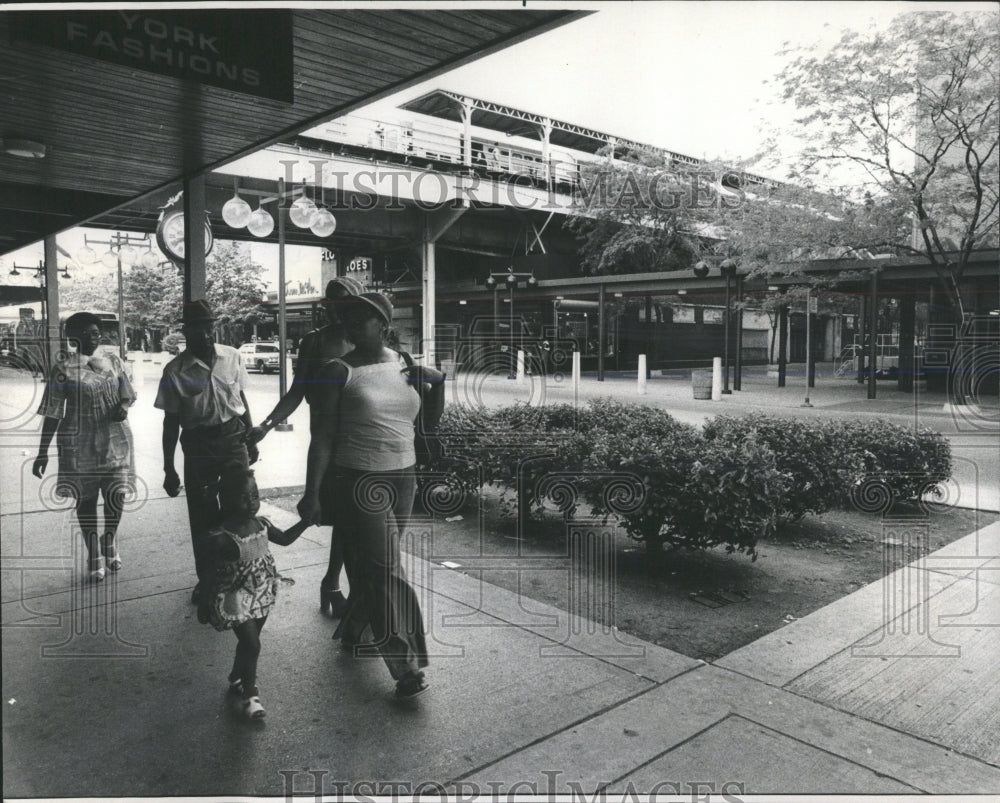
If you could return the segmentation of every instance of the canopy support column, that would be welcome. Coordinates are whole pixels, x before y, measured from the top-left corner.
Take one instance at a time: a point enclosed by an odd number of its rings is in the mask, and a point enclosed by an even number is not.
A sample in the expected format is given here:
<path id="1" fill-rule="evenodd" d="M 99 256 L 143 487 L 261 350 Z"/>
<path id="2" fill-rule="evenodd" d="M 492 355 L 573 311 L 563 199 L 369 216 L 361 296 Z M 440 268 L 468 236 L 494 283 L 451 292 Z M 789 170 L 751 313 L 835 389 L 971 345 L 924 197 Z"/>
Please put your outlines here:
<path id="1" fill-rule="evenodd" d="M 45 352 L 48 360 L 46 368 L 54 365 L 61 347 L 60 336 L 60 317 L 58 279 L 57 248 L 55 235 L 50 235 L 44 238 L 44 271 L 45 275 L 44 296 L 45 309 L 44 316 L 46 322 L 45 345 Z M 119 337 L 124 335 L 124 322 L 119 321 Z"/>
<path id="2" fill-rule="evenodd" d="M 183 198 L 185 225 L 185 249 L 183 291 L 185 303 L 206 298 L 206 260 L 204 227 L 206 218 L 206 195 L 204 173 L 193 176 L 186 176 L 183 185 Z"/>
<path id="3" fill-rule="evenodd" d="M 421 246 L 422 268 L 422 331 L 423 339 L 421 350 L 424 356 L 424 365 L 435 367 L 436 359 L 435 331 L 436 327 L 436 243 L 466 211 L 469 207 L 463 204 L 459 207 L 443 209 L 435 213 L 426 213 L 424 221 L 424 232 Z"/>

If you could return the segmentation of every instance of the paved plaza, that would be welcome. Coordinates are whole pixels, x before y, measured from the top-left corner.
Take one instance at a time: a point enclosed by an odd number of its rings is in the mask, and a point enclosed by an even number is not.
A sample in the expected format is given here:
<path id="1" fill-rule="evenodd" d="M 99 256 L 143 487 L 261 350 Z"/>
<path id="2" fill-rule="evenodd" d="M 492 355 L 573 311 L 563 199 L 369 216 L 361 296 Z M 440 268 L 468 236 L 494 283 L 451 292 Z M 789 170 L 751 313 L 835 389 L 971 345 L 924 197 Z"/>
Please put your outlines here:
<path id="1" fill-rule="evenodd" d="M 136 440 L 138 471 L 145 484 L 121 527 L 124 570 L 99 586 L 82 581 L 82 546 L 72 532 L 72 513 L 29 473 L 37 446 L 36 387 L 24 373 L 2 376 L 2 597 L 4 797 L 262 796 L 411 794 L 418 791 L 489 795 L 662 793 L 685 799 L 762 794 L 997 794 L 1000 790 L 1000 680 L 994 668 L 1000 644 L 1000 523 L 992 523 L 798 621 L 707 664 L 480 581 L 475 571 L 447 565 L 462 560 L 434 552 L 432 518 L 414 524 L 406 567 L 421 597 L 431 650 L 430 691 L 405 706 L 392 700 L 392 683 L 380 659 L 355 658 L 330 640 L 335 624 L 317 611 L 315 592 L 326 566 L 328 531 L 312 527 L 292 547 L 273 549 L 283 579 L 279 602 L 263 633 L 259 683 L 268 718 L 256 726 L 232 715 L 225 685 L 236 639 L 198 624 L 189 599 L 194 579 L 184 501 L 161 491 L 160 414 L 151 407 L 159 366 L 153 357 L 139 369 L 140 400 L 130 417 Z M 869 402 L 858 384 L 822 375 L 808 408 L 801 408 L 803 388 L 778 389 L 766 375 L 744 377 L 743 390 L 718 402 L 693 400 L 687 377 L 657 377 L 640 397 L 634 377 L 583 378 L 579 386 L 529 378 L 524 383 L 460 373 L 450 384 L 451 399 L 465 403 L 560 402 L 606 395 L 665 406 L 684 421 L 756 409 L 798 415 L 878 415 L 934 427 L 950 436 L 959 460 L 958 504 L 996 509 L 996 443 L 989 410 L 945 410 L 942 398 L 913 399 L 879 387 L 879 398 Z M 268 435 L 256 473 L 262 490 L 301 486 L 308 432 L 305 408 L 292 417 L 293 430 Z M 249 396 L 256 419 L 268 412 L 278 396 L 276 377 L 261 377 Z M 295 517 L 267 504 L 262 512 L 287 527 Z"/>

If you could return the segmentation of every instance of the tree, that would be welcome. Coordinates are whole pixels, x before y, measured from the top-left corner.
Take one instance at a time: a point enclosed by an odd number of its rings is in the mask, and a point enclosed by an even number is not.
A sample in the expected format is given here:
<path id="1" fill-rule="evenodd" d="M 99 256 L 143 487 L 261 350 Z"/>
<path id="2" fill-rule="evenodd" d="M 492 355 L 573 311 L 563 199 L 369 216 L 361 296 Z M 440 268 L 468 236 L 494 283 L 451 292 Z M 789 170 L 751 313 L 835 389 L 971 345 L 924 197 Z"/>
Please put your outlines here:
<path id="1" fill-rule="evenodd" d="M 59 283 L 59 299 L 61 313 L 81 311 L 117 311 L 117 284 L 115 275 L 104 272 L 96 274 L 90 273 L 83 269 L 74 270 L 72 280 L 61 279 Z"/>
<path id="2" fill-rule="evenodd" d="M 217 314 L 221 339 L 242 338 L 242 325 L 263 319 L 260 308 L 264 287 L 262 266 L 253 262 L 245 248 L 238 243 L 218 242 L 206 263 L 206 296 Z M 122 282 L 125 328 L 134 330 L 178 328 L 181 324 L 183 305 L 183 282 L 180 272 L 170 265 L 151 268 L 138 265 L 123 268 Z M 66 309 L 81 310 L 117 310 L 117 281 L 115 275 L 107 273 L 88 275 L 80 271 L 72 281 L 61 283 L 61 306 Z"/>
<path id="3" fill-rule="evenodd" d="M 804 144 L 788 175 L 789 184 L 777 187 L 765 198 L 752 199 L 727 221 L 733 232 L 733 244 L 753 267 L 785 262 L 787 270 L 807 259 L 868 251 L 924 256 L 934 267 L 957 325 L 968 317 L 961 282 L 973 250 L 998 246 L 998 138 L 1000 134 L 1000 39 L 997 12 L 967 13 L 920 11 L 899 15 L 885 31 L 847 32 L 822 56 L 801 48 L 790 51 L 794 58 L 778 79 L 784 99 L 797 109 L 793 135 Z M 774 154 L 788 132 L 783 130 L 767 147 Z"/>
<path id="4" fill-rule="evenodd" d="M 225 339 L 242 338 L 242 325 L 263 320 L 261 306 L 265 285 L 262 276 L 265 268 L 252 260 L 248 251 L 242 244 L 234 242 L 219 242 L 216 246 L 206 264 L 206 299 L 211 303 Z"/>
<path id="5" fill-rule="evenodd" d="M 699 232 L 711 217 L 718 200 L 717 174 L 710 169 L 677 161 L 668 153 L 651 149 L 636 149 L 612 157 L 607 148 L 603 160 L 583 167 L 576 214 L 569 218 L 567 226 L 580 240 L 581 265 L 587 274 L 602 275 L 677 270 L 687 268 L 696 260 L 701 248 Z"/>
<path id="6" fill-rule="evenodd" d="M 140 264 L 124 270 L 123 275 L 123 287 L 126 327 L 133 329 L 160 329 L 169 330 L 179 324 L 183 293 L 183 282 L 178 272 L 171 264 L 162 267 L 146 268 Z"/>

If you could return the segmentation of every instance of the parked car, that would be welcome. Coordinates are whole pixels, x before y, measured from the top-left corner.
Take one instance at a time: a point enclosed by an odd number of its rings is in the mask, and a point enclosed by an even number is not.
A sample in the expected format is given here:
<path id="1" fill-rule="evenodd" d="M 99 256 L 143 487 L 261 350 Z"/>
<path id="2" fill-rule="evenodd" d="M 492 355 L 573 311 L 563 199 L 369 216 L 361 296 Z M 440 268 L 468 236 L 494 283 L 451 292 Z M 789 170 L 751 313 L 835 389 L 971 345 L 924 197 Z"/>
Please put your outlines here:
<path id="1" fill-rule="evenodd" d="M 253 368 L 262 373 L 267 373 L 278 370 L 280 365 L 280 353 L 278 345 L 274 343 L 251 342 L 243 345 L 239 348 L 239 352 L 247 369 Z"/>
<path id="2" fill-rule="evenodd" d="M 186 348 L 186 339 L 183 333 L 175 332 L 164 336 L 162 343 L 162 349 L 174 357 Z"/>

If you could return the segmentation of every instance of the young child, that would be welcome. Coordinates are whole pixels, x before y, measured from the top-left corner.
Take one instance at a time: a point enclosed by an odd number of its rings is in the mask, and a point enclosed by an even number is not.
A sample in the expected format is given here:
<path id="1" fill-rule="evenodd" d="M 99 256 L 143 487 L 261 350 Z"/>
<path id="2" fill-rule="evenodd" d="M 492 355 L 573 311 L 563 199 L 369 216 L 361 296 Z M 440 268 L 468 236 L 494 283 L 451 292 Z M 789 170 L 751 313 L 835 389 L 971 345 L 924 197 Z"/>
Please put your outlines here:
<path id="1" fill-rule="evenodd" d="M 282 531 L 265 518 L 256 516 L 259 509 L 259 493 L 252 471 L 238 467 L 221 478 L 220 497 L 224 521 L 204 536 L 207 541 L 206 554 L 211 554 L 215 566 L 213 582 L 197 608 L 199 623 L 211 623 L 219 632 L 232 628 L 238 640 L 233 668 L 229 676 L 230 691 L 239 696 L 240 711 L 249 719 L 261 719 L 265 714 L 256 685 L 256 670 L 260 647 L 260 634 L 276 598 L 278 575 L 268 544 L 269 540 L 283 546 L 293 543 L 310 524 L 302 519 L 286 531 Z"/>

